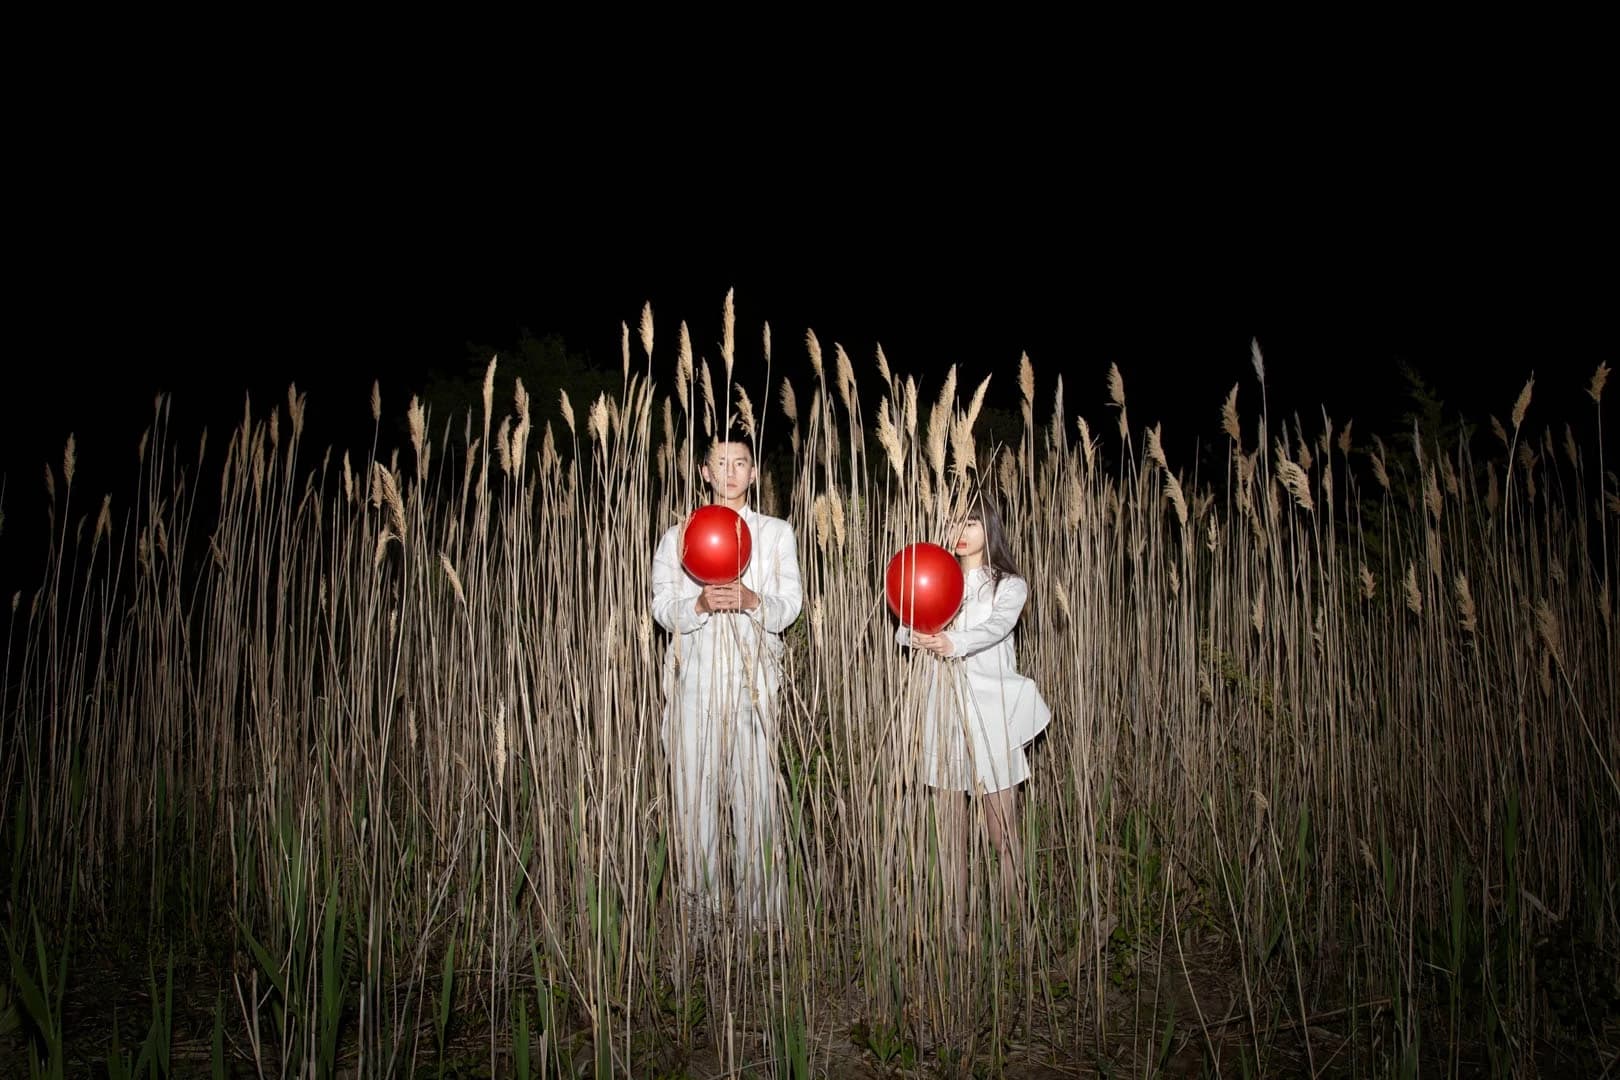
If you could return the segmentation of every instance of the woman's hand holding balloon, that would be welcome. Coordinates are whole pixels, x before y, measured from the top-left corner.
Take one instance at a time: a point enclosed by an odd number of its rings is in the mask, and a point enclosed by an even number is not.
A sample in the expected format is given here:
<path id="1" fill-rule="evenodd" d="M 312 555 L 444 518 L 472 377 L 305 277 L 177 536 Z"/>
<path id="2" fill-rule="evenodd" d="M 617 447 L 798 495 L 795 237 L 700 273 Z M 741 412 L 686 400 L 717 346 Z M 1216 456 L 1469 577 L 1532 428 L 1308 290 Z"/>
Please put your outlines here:
<path id="1" fill-rule="evenodd" d="M 953 645 L 944 633 L 928 634 L 912 631 L 909 638 L 909 642 L 913 647 L 927 651 L 941 658 L 950 657 L 954 652 Z"/>

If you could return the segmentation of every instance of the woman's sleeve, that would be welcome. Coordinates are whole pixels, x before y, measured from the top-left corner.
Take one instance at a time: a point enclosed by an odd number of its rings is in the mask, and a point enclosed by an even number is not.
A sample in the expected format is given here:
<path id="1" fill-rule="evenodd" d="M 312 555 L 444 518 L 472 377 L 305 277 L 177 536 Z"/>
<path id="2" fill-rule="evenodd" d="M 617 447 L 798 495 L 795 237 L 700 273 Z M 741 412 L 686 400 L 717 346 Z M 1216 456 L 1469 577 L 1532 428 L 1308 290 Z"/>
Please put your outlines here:
<path id="1" fill-rule="evenodd" d="M 1002 641 L 1011 634 L 1027 600 L 1028 590 L 1025 580 L 1016 576 L 1003 578 L 995 589 L 991 613 L 985 621 L 971 628 L 943 632 L 952 645 L 951 658 L 963 658 L 982 651 Z"/>
<path id="2" fill-rule="evenodd" d="M 760 606 L 747 614 L 755 619 L 769 632 L 781 634 L 799 617 L 802 606 L 802 583 L 796 548 L 796 541 L 791 525 L 782 520 L 779 528 L 772 530 L 778 535 L 769 557 L 774 560 L 774 573 L 764 579 L 773 583 L 773 591 L 769 594 L 760 592 Z"/>
<path id="3" fill-rule="evenodd" d="M 663 627 L 673 633 L 690 633 L 706 625 L 711 616 L 708 612 L 699 613 L 694 609 L 698 593 L 692 591 L 677 556 L 676 548 L 682 527 L 678 525 L 666 531 L 655 550 L 652 566 L 653 599 L 652 608 L 653 618 Z"/>

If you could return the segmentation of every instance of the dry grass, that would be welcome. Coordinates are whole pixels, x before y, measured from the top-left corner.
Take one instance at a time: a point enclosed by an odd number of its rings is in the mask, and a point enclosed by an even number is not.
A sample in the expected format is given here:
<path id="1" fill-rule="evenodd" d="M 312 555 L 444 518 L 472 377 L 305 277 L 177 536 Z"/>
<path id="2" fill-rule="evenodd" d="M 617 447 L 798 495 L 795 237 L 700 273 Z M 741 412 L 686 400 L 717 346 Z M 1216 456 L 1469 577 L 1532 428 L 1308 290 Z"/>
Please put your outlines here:
<path id="1" fill-rule="evenodd" d="M 631 371 L 627 326 L 622 392 L 592 404 L 584 442 L 565 394 L 566 452 L 527 450 L 528 399 L 498 418 L 492 362 L 480 418 L 409 415 L 411 462 L 377 449 L 354 475 L 301 447 L 302 398 L 287 430 L 247 413 L 216 471 L 187 471 L 167 442 L 167 403 L 157 408 L 138 500 L 75 531 L 70 442 L 52 508 L 55 543 L 38 593 L 11 608 L 3 736 L 12 940 L 24 941 L 26 913 L 76 908 L 93 925 L 113 926 L 133 902 L 166 934 L 223 924 L 235 962 L 219 975 L 232 1047 L 271 1071 L 344 1066 L 375 1075 L 459 1053 L 552 1070 L 800 1075 L 906 1063 L 942 1072 L 1056 1065 L 1396 1071 L 1418 1065 L 1532 1071 L 1583 1041 L 1612 1055 L 1617 1033 L 1578 975 L 1589 1031 L 1551 980 L 1546 941 L 1569 940 L 1597 964 L 1616 956 L 1620 739 L 1610 490 L 1571 453 L 1523 458 L 1528 383 L 1490 471 L 1465 447 L 1423 447 L 1416 473 L 1340 441 L 1238 414 L 1236 387 L 1220 411 L 1232 464 L 1214 488 L 1178 476 L 1156 429 L 1133 451 L 1118 368 L 1106 380 L 1122 440 L 1095 444 L 1085 418 L 1034 417 L 1035 369 L 1019 365 L 1026 434 L 993 467 L 1033 596 L 1019 627 L 1018 656 L 1055 712 L 1019 802 L 1028 896 L 1005 904 L 980 821 L 965 896 L 946 887 L 934 801 L 916 779 L 923 659 L 896 650 L 879 583 L 889 553 L 937 534 L 942 514 L 981 471 L 972 431 L 986 386 L 961 410 L 953 368 L 918 439 L 916 384 L 877 359 L 886 394 L 867 433 L 850 358 L 837 348 L 833 387 L 808 334 L 817 385 L 773 393 L 794 452 L 780 506 L 798 534 L 806 613 L 789 634 L 780 740 L 783 912 L 761 922 L 724 908 L 716 937 L 696 937 L 671 882 L 668 779 L 659 738 L 659 640 L 647 615 L 652 540 L 699 501 L 692 452 L 715 422 L 716 390 L 682 323 L 674 356 L 659 362 L 649 307 L 638 325 L 647 370 Z M 730 408 L 735 316 L 727 296 L 721 349 Z M 739 385 L 735 403 L 747 427 L 766 426 Z"/>

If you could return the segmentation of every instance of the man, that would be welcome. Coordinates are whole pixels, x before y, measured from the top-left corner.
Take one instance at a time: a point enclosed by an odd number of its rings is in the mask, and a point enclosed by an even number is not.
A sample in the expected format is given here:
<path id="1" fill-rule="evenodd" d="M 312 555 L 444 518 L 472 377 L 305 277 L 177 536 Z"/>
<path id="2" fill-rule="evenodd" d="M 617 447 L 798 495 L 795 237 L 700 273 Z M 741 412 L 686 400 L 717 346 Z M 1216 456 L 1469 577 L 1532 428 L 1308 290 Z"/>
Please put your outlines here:
<path id="1" fill-rule="evenodd" d="M 721 820 L 728 814 L 731 827 L 730 888 L 742 907 L 759 916 L 780 899 L 777 879 L 776 722 L 784 633 L 801 610 L 801 580 L 792 528 L 786 521 L 756 512 L 746 504 L 758 471 L 749 444 L 722 438 L 711 444 L 700 471 L 715 504 L 736 510 L 751 531 L 752 555 L 739 581 L 702 586 L 682 569 L 683 521 L 664 532 L 655 551 L 652 568 L 653 616 L 671 634 L 664 665 L 665 708 L 661 735 L 671 762 L 676 861 L 682 886 L 712 909 L 722 889 Z"/>

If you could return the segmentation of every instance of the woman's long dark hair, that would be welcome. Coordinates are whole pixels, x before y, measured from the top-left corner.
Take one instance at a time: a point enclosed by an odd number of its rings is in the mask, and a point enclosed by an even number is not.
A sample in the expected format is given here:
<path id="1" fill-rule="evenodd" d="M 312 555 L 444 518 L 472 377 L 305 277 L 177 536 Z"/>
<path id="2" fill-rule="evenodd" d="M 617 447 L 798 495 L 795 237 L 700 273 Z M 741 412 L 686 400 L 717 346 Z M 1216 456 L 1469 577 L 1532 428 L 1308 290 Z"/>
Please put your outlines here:
<path id="1" fill-rule="evenodd" d="M 977 518 L 981 523 L 985 536 L 984 565 L 990 575 L 993 593 L 1003 577 L 1020 575 L 1008 543 L 999 504 L 988 487 L 981 486 L 970 503 L 966 518 Z"/>

